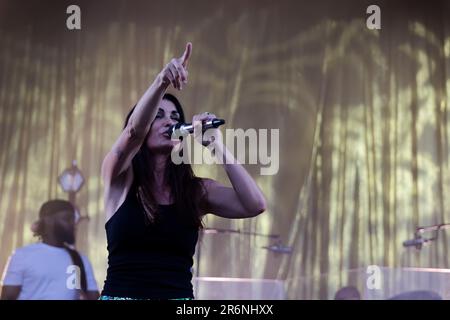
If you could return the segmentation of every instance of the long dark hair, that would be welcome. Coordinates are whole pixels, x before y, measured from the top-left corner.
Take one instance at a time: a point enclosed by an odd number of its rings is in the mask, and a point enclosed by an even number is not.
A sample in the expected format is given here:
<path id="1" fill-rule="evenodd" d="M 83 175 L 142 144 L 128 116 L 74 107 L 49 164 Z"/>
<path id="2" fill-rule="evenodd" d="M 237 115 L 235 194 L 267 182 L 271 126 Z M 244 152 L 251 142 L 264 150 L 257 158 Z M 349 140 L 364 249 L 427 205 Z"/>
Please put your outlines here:
<path id="1" fill-rule="evenodd" d="M 196 177 L 190 164 L 186 163 L 176 164 L 172 162 L 170 157 L 168 157 L 164 177 L 165 181 L 168 183 L 176 211 L 183 219 L 197 228 L 203 228 L 199 205 L 201 198 L 204 196 L 205 192 L 200 178 Z M 156 202 L 154 194 L 154 178 L 153 174 L 154 168 L 154 159 L 150 151 L 145 142 L 148 139 L 145 139 L 140 149 L 134 157 L 132 161 L 132 166 L 134 178 L 133 182 L 137 189 L 137 195 L 144 209 L 147 222 L 152 223 L 158 218 L 158 205 Z M 173 94 L 165 93 L 162 99 L 168 100 L 174 104 L 179 115 L 180 122 L 185 122 L 185 116 L 180 102 Z M 134 106 L 126 117 L 124 128 L 126 127 L 131 116 L 136 106 Z"/>

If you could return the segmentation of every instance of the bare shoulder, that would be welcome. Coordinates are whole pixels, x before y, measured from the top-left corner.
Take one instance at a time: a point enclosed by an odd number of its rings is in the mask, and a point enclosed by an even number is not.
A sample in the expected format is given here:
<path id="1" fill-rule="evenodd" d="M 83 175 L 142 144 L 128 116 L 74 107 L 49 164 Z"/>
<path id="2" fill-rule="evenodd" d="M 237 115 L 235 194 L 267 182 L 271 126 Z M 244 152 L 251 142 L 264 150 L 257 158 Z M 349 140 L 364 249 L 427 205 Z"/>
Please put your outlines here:
<path id="1" fill-rule="evenodd" d="M 133 172 L 131 167 L 112 180 L 104 180 L 104 196 L 106 217 L 106 221 L 108 221 L 120 207 L 124 202 L 129 191 L 133 180 Z"/>
<path id="2" fill-rule="evenodd" d="M 200 178 L 202 185 L 206 192 L 211 189 L 213 188 L 222 186 L 220 183 L 213 179 L 207 178 Z"/>

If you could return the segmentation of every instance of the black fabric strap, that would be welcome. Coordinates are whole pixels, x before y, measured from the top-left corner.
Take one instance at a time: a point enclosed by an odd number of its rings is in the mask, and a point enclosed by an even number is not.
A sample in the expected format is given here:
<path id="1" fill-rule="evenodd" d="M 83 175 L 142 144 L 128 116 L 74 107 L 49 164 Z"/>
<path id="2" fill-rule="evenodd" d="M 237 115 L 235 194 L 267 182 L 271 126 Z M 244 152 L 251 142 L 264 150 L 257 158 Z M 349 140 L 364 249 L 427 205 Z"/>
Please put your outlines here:
<path id="1" fill-rule="evenodd" d="M 86 273 L 82 259 L 79 253 L 75 250 L 66 245 L 64 247 L 71 257 L 73 264 L 79 267 L 80 268 L 81 278 L 81 289 L 83 294 L 86 294 L 87 290 L 87 282 Z"/>

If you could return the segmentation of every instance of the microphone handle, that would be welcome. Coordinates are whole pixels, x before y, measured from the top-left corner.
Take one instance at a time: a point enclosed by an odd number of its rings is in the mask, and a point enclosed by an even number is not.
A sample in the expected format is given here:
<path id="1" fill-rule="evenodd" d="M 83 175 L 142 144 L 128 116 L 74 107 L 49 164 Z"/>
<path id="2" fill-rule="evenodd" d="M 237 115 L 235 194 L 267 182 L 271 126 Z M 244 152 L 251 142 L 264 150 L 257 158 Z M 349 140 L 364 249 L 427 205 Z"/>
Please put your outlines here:
<path id="1" fill-rule="evenodd" d="M 181 135 L 185 135 L 192 134 L 194 131 L 194 125 L 190 123 L 185 123 L 187 124 L 176 125 L 172 128 L 172 132 L 179 130 Z M 225 120 L 216 118 L 216 119 L 209 120 L 203 124 L 202 125 L 202 132 L 204 132 L 209 129 L 212 128 L 216 128 L 225 123 Z"/>
<path id="2" fill-rule="evenodd" d="M 416 238 L 418 239 L 413 239 L 404 241 L 403 244 L 404 247 L 416 246 L 420 246 L 424 244 L 426 242 L 425 240 L 421 238 Z"/>

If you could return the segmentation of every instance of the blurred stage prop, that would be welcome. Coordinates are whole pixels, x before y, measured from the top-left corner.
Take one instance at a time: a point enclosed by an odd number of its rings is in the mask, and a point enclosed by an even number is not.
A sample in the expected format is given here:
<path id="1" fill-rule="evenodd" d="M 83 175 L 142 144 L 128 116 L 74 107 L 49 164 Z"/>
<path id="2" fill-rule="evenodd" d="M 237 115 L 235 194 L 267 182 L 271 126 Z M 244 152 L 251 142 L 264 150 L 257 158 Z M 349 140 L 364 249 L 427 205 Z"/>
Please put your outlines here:
<path id="1" fill-rule="evenodd" d="M 450 300 L 450 269 L 428 268 L 398 268 L 380 267 L 376 275 L 368 271 L 368 268 L 360 268 L 346 271 L 349 284 L 357 288 L 363 300 L 437 300 L 441 299 Z M 338 277 L 342 277 L 342 273 L 338 275 L 322 275 L 319 280 L 315 277 L 302 277 L 287 279 L 286 281 L 274 279 L 263 279 L 216 277 L 193 277 L 194 292 L 198 292 L 195 299 L 204 300 L 230 300 L 234 299 L 241 300 L 276 300 L 293 299 L 287 295 L 287 289 L 294 281 L 297 287 L 301 288 L 303 293 L 316 287 L 318 283 L 328 282 L 329 296 L 321 298 L 332 300 L 340 287 L 336 286 L 333 289 L 333 284 L 339 283 Z M 374 281 L 373 276 L 379 276 L 378 280 Z"/>
<path id="2" fill-rule="evenodd" d="M 217 277 L 197 277 L 193 279 L 194 292 L 199 292 L 195 299 L 204 300 L 282 300 L 287 298 L 284 283 L 282 280 L 270 279 L 235 278 Z"/>
<path id="3" fill-rule="evenodd" d="M 279 234 L 267 234 L 236 229 L 212 228 L 203 228 L 200 234 L 200 240 L 197 247 L 195 271 L 196 276 L 193 280 L 193 283 L 196 299 L 217 300 L 229 300 L 233 299 L 244 300 L 273 300 L 286 299 L 286 292 L 283 280 L 271 279 L 244 278 L 226 277 L 201 277 L 201 245 L 205 236 L 212 235 L 217 235 L 223 237 L 237 235 L 242 240 L 249 237 L 253 238 L 255 237 L 269 240 L 269 244 L 264 246 L 259 246 L 254 250 L 264 249 L 278 257 L 285 254 L 291 254 L 293 248 L 283 245 Z"/>
<path id="4" fill-rule="evenodd" d="M 436 300 L 440 299 L 450 300 L 450 269 L 438 268 L 423 268 L 405 267 L 393 268 L 385 267 L 369 266 L 367 267 L 348 270 L 346 273 L 322 275 L 318 277 L 300 277 L 287 279 L 285 284 L 289 287 L 293 283 L 301 289 L 303 294 L 314 290 L 318 283 L 325 283 L 329 286 L 328 296 L 321 299 L 333 299 L 335 294 L 342 286 L 353 286 L 357 288 L 361 295 L 361 300 Z M 346 279 L 345 285 L 337 286 L 337 284 Z"/>

